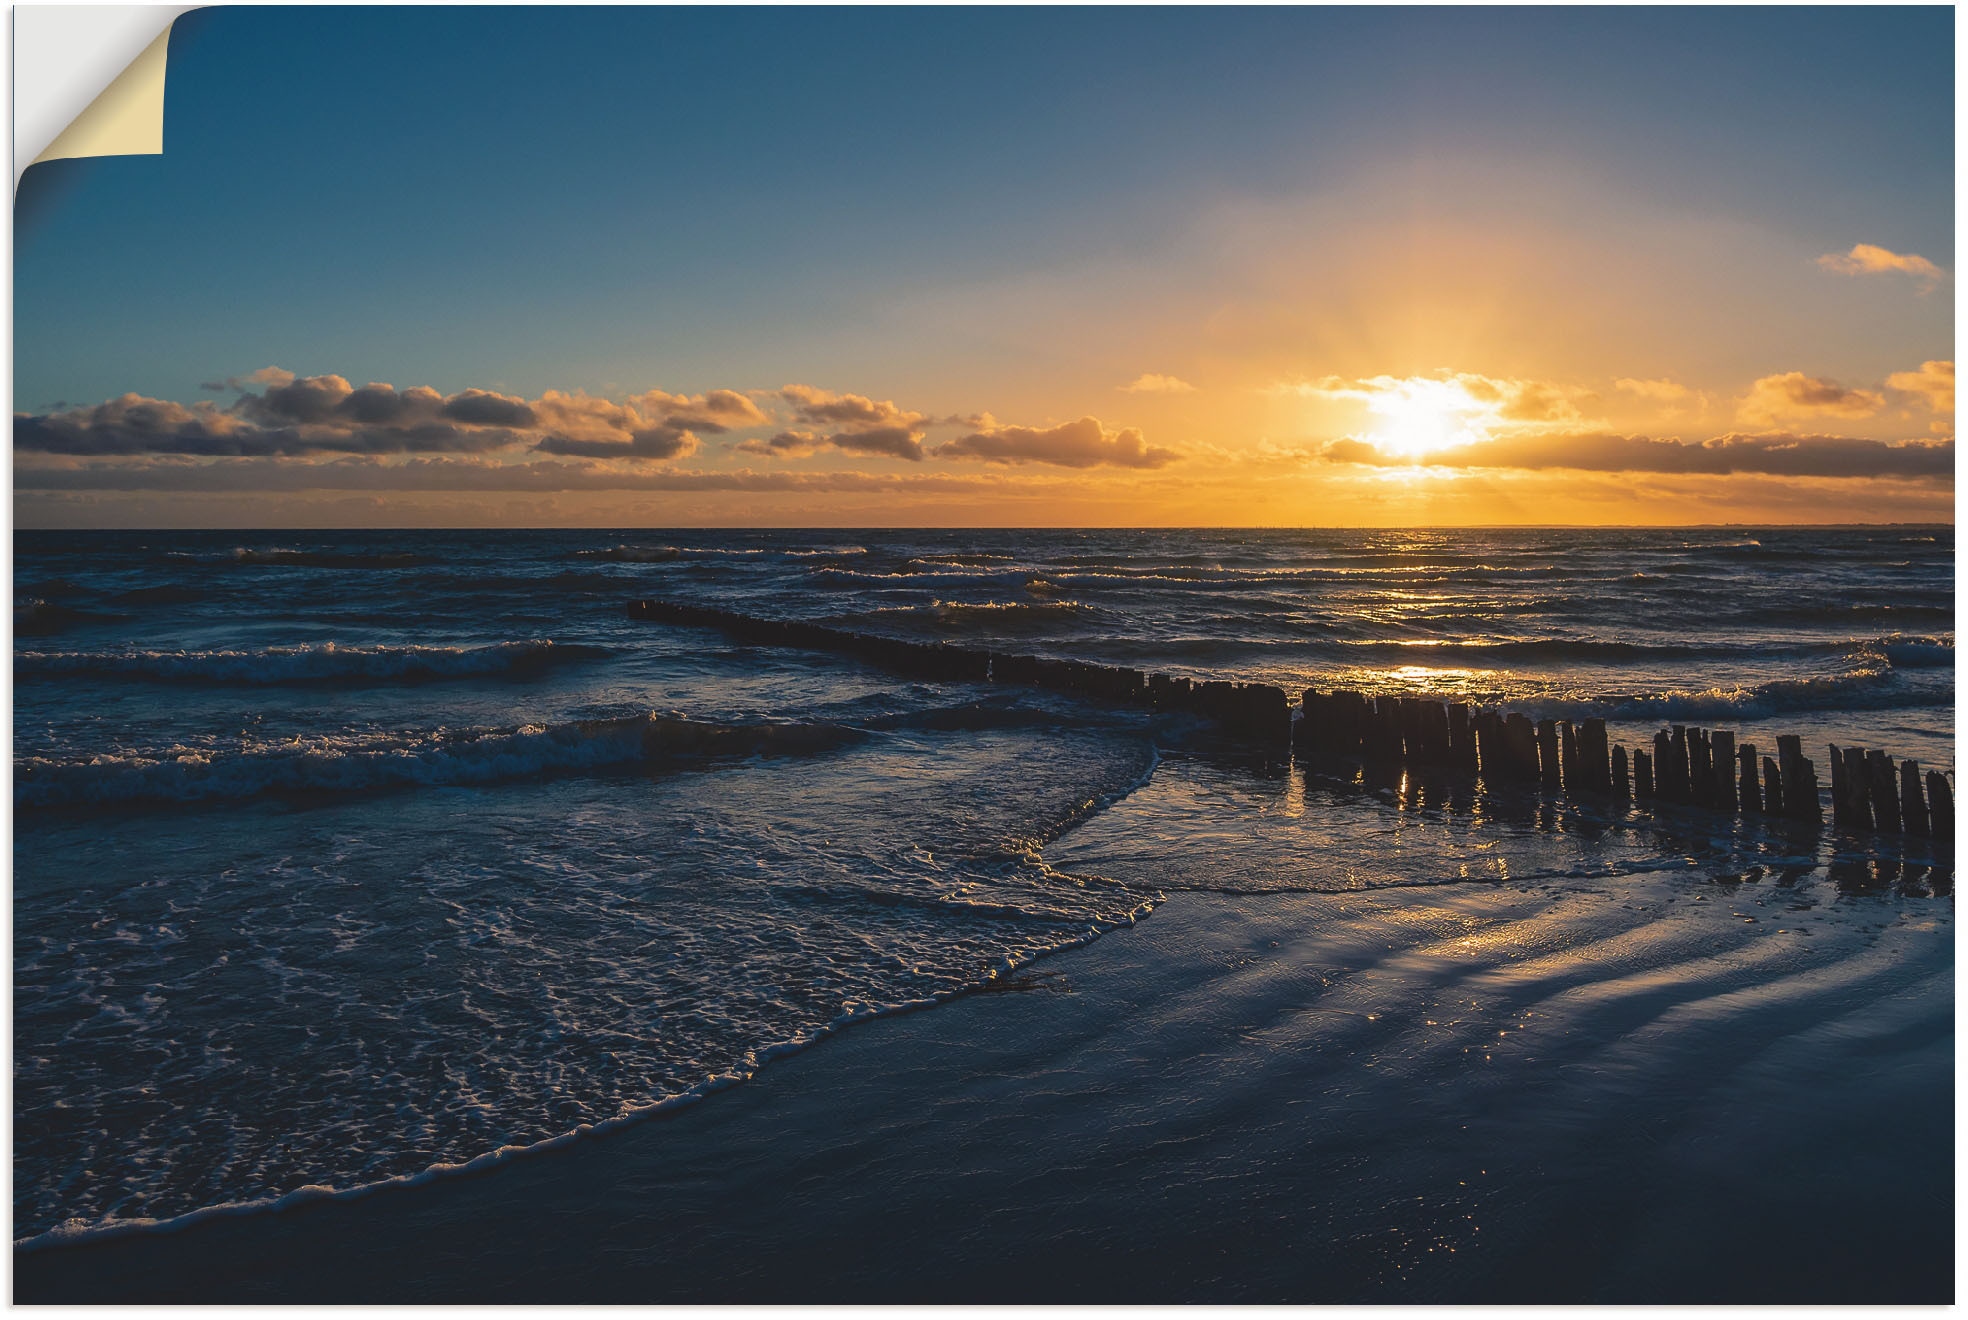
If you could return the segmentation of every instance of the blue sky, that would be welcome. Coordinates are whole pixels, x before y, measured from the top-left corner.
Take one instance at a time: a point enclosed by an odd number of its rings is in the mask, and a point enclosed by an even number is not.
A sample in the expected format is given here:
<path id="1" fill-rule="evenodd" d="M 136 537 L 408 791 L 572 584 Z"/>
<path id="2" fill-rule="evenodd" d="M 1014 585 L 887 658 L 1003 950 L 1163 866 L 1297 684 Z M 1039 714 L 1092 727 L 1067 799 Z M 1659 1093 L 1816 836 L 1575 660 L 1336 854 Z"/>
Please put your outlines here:
<path id="1" fill-rule="evenodd" d="M 520 395 L 775 388 L 792 381 L 1039 427 L 1089 414 L 1211 444 L 1290 439 L 1291 420 L 1221 399 L 1283 379 L 1457 371 L 1586 382 L 1669 375 L 1716 399 L 1788 370 L 1860 388 L 1952 354 L 1951 291 L 1828 275 L 1810 262 L 1864 242 L 1953 270 L 1952 11 L 1945 8 L 1688 10 L 261 8 L 203 9 L 180 20 L 171 45 L 164 156 L 52 163 L 30 169 L 16 215 L 16 410 L 38 413 L 132 393 L 190 402 L 202 383 L 261 369 Z M 1151 370 L 1194 381 L 1204 398 L 1116 400 L 1115 386 Z"/>

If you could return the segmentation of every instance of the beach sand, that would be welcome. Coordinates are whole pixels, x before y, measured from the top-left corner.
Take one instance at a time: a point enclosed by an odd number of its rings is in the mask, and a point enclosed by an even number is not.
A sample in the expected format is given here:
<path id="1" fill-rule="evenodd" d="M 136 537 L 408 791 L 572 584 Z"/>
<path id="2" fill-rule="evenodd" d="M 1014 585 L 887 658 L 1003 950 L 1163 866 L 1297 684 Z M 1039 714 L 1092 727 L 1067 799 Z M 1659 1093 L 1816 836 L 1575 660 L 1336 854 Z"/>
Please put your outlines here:
<path id="1" fill-rule="evenodd" d="M 478 1174 L 341 1201 L 15 1255 L 15 1301 L 288 1302 L 1946 1302 L 1952 1300 L 1953 901 L 1904 884 L 1856 892 L 1817 874 L 1736 884 L 1680 873 L 1579 885 L 1479 883 L 1340 894 L 1174 894 L 1141 924 L 1033 965 L 1002 991 L 862 1024 L 763 1068 L 752 1081 L 660 1118 Z"/>

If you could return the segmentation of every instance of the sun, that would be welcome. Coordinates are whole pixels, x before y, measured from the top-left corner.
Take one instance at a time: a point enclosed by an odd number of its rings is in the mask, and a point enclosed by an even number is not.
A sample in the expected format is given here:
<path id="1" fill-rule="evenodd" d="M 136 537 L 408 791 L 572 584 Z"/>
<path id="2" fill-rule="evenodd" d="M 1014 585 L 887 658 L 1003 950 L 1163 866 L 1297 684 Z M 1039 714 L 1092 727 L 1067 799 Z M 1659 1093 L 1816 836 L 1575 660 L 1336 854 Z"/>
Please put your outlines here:
<path id="1" fill-rule="evenodd" d="M 1418 458 L 1487 438 L 1475 423 L 1481 408 L 1457 382 L 1413 379 L 1401 382 L 1399 388 L 1377 394 L 1368 403 L 1377 420 L 1366 438 L 1382 453 L 1396 457 Z"/>

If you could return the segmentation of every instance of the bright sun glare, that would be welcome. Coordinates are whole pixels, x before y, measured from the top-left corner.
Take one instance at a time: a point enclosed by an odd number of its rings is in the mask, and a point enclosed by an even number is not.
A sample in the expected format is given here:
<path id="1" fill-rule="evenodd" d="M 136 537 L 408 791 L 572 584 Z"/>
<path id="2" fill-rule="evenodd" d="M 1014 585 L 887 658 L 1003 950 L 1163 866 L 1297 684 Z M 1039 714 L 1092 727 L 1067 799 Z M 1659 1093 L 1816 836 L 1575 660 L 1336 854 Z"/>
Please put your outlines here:
<path id="1" fill-rule="evenodd" d="M 1374 396 L 1368 406 L 1378 419 L 1368 438 L 1384 455 L 1417 458 L 1488 437 L 1473 422 L 1480 408 L 1456 382 L 1416 379 L 1401 382 L 1399 387 Z"/>

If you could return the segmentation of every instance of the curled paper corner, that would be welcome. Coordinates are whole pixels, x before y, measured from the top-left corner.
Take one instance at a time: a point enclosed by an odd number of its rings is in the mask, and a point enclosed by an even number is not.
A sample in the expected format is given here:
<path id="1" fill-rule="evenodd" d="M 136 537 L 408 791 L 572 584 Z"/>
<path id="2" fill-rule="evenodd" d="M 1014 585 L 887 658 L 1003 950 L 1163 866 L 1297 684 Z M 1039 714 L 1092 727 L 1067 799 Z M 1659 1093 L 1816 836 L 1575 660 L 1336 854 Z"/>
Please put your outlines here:
<path id="1" fill-rule="evenodd" d="M 69 6 L 25 5 L 14 8 L 15 115 L 15 184 L 29 165 L 64 158 L 162 153 L 165 85 L 170 35 L 175 22 L 190 6 Z M 43 149 L 25 160 L 38 144 Z"/>

